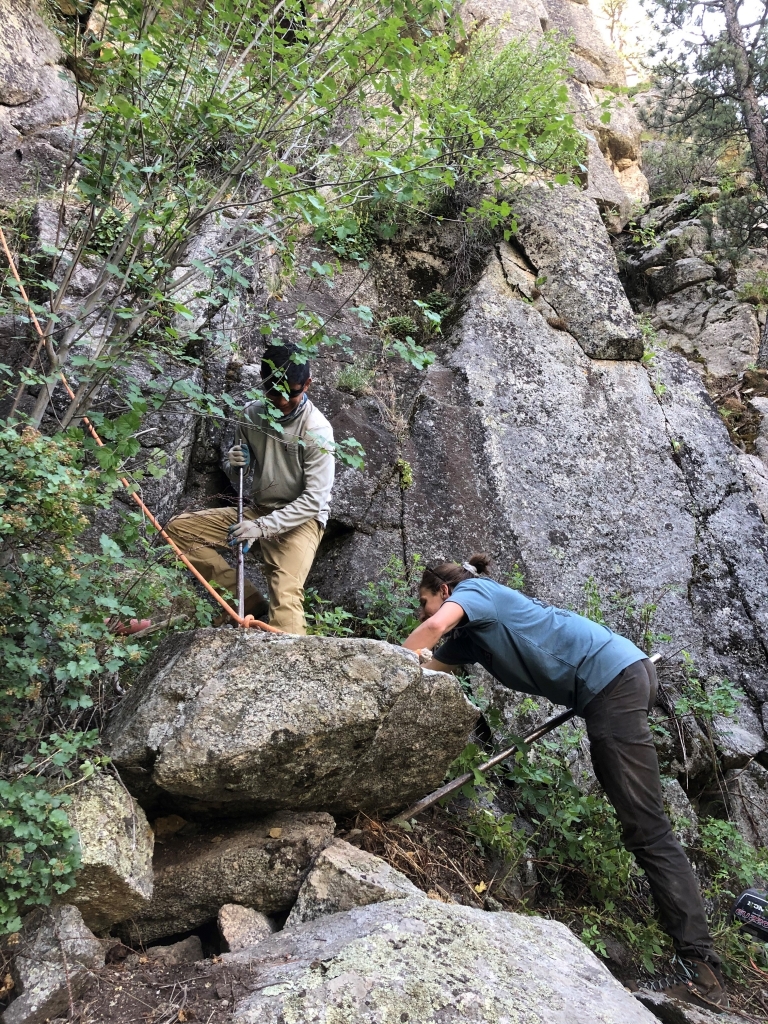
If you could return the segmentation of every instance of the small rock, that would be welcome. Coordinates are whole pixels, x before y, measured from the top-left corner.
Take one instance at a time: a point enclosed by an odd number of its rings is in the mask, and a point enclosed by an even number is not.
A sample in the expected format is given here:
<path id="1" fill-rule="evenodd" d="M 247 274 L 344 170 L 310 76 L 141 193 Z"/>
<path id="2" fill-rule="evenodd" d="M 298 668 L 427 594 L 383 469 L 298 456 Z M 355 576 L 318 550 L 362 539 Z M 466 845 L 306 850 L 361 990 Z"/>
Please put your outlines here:
<path id="1" fill-rule="evenodd" d="M 504 906 L 492 896 L 486 896 L 484 900 L 484 909 L 489 912 L 504 912 Z"/>
<path id="2" fill-rule="evenodd" d="M 65 1012 L 71 1000 L 77 998 L 93 970 L 103 966 L 105 953 L 103 943 L 93 935 L 84 923 L 80 912 L 75 906 L 65 905 L 49 909 L 35 911 L 25 919 L 20 935 L 13 967 L 13 978 L 17 997 L 2 1015 L 3 1024 L 40 1024 Z"/>
<path id="3" fill-rule="evenodd" d="M 182 941 L 166 946 L 161 945 L 152 947 L 146 950 L 146 955 L 150 960 L 161 963 L 165 966 L 171 966 L 186 963 L 195 963 L 203 960 L 203 951 L 200 936 L 192 935 Z"/>
<path id="4" fill-rule="evenodd" d="M 76 887 L 66 893 L 67 902 L 79 908 L 88 927 L 97 932 L 107 931 L 112 924 L 139 913 L 149 905 L 153 887 L 152 861 L 154 838 L 143 810 L 123 787 L 111 776 L 99 773 L 88 780 L 74 796 L 69 815 L 71 824 L 78 830 L 81 854 L 81 866 L 77 874 Z"/>
<path id="5" fill-rule="evenodd" d="M 153 822 L 153 826 L 156 842 L 162 842 L 168 837 L 175 834 L 181 830 L 187 825 L 187 821 L 178 814 L 174 814 L 167 816 L 158 818 Z"/>
<path id="6" fill-rule="evenodd" d="M 285 927 L 289 928 L 325 915 L 348 910 L 353 907 L 408 897 L 423 898 L 424 894 L 403 875 L 380 858 L 357 848 L 337 838 L 319 854 L 301 888 L 296 902 L 288 917 Z"/>
<path id="7" fill-rule="evenodd" d="M 218 922 L 219 929 L 229 951 L 234 952 L 247 948 L 256 944 L 273 933 L 275 929 L 273 922 L 264 914 L 254 909 L 237 904 L 226 904 L 219 909 Z"/>

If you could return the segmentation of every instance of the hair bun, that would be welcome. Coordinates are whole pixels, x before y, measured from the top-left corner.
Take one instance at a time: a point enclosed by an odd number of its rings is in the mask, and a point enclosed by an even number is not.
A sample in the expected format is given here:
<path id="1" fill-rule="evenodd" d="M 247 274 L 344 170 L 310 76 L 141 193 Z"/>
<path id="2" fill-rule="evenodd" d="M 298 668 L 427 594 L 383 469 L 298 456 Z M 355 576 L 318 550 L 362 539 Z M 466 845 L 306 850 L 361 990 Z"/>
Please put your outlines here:
<path id="1" fill-rule="evenodd" d="M 491 560 L 487 554 L 483 553 L 474 553 L 468 560 L 468 564 L 474 567 L 478 574 L 486 574 Z"/>

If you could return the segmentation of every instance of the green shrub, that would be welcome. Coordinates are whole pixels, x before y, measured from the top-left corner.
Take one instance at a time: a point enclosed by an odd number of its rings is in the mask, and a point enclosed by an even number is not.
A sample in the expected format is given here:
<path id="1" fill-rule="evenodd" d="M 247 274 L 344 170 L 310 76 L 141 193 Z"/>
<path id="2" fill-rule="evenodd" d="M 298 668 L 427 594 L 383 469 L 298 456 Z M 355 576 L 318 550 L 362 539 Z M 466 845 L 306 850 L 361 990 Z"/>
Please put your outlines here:
<path id="1" fill-rule="evenodd" d="M 730 717 L 739 709 L 738 690 L 728 679 L 723 679 L 713 684 L 707 689 L 699 678 L 693 659 L 687 651 L 682 651 L 683 661 L 684 680 L 682 696 L 675 702 L 674 709 L 676 714 L 680 716 L 690 714 L 706 722 L 711 722 L 715 715 Z"/>
<path id="2" fill-rule="evenodd" d="M 309 588 L 305 591 L 304 602 L 304 610 L 308 634 L 330 637 L 347 637 L 354 634 L 355 615 L 339 606 L 332 606 L 332 602 L 321 597 L 316 589 Z"/>
<path id="3" fill-rule="evenodd" d="M 441 315 L 453 305 L 453 298 L 444 292 L 439 290 L 434 290 L 425 297 L 425 304 L 433 311 Z"/>
<path id="4" fill-rule="evenodd" d="M 418 626 L 418 600 L 414 592 L 415 586 L 413 581 L 418 578 L 423 568 L 421 557 L 416 553 L 412 558 L 409 573 L 401 559 L 393 555 L 383 569 L 381 578 L 375 582 L 369 582 L 359 594 L 366 612 L 360 623 L 361 634 L 393 643 L 399 643 Z"/>
<path id="5" fill-rule="evenodd" d="M 311 588 L 305 595 L 305 610 L 308 616 L 308 631 L 314 635 L 333 636 L 356 636 L 383 640 L 399 645 L 419 623 L 417 616 L 418 600 L 414 593 L 414 581 L 420 574 L 423 568 L 420 555 L 416 554 L 412 558 L 409 575 L 402 560 L 393 555 L 382 569 L 378 580 L 368 582 L 359 595 L 364 614 L 356 615 L 340 606 L 331 607 L 331 602 L 323 599 Z"/>
<path id="6" fill-rule="evenodd" d="M 356 360 L 351 364 L 345 366 L 337 373 L 335 384 L 338 389 L 358 397 L 371 393 L 371 385 L 375 376 L 375 370 L 367 360 Z"/>
<path id="7" fill-rule="evenodd" d="M 756 275 L 755 281 L 748 281 L 741 285 L 737 291 L 737 296 L 739 300 L 761 306 L 768 305 L 768 274 L 764 271 L 759 271 Z"/>
<path id="8" fill-rule="evenodd" d="M 110 503 L 115 481 L 84 466 L 83 453 L 75 436 L 47 437 L 28 427 L 19 432 L 8 426 L 0 432 L 0 632 L 0 730 L 4 738 L 0 790 L 0 933 L 19 929 L 21 915 L 32 906 L 46 903 L 72 885 L 79 857 L 65 811 L 70 799 L 66 790 L 101 764 L 93 754 L 105 695 L 113 692 L 118 673 L 135 671 L 158 641 L 116 636 L 109 627 L 115 620 L 167 611 L 180 604 L 202 624 L 210 622 L 210 611 L 192 593 L 167 547 L 154 551 L 138 530 L 137 517 L 130 517 L 119 540 L 102 535 L 98 552 L 85 550 L 79 542 L 91 512 Z"/>
<path id="9" fill-rule="evenodd" d="M 388 317 L 381 324 L 382 332 L 404 341 L 406 337 L 415 335 L 418 331 L 418 327 L 414 318 L 407 314 Z"/>
<path id="10" fill-rule="evenodd" d="M 585 152 L 585 141 L 574 128 L 565 81 L 571 63 L 567 43 L 548 36 L 536 45 L 520 38 L 498 47 L 498 29 L 486 28 L 473 33 L 463 54 L 446 63 L 441 74 L 435 75 L 429 85 L 427 104 L 431 129 L 448 162 L 454 169 L 454 177 L 448 187 L 437 181 L 434 195 L 449 198 L 454 207 L 469 208 L 492 224 L 511 223 L 511 207 L 504 199 L 503 188 L 535 165 L 546 168 L 563 184 Z M 472 187 L 495 179 L 499 187 L 496 197 L 489 190 Z"/>
<path id="11" fill-rule="evenodd" d="M 523 591 L 525 587 L 525 577 L 523 572 L 520 567 L 517 561 L 503 579 L 504 585 L 508 586 L 510 589 Z"/>

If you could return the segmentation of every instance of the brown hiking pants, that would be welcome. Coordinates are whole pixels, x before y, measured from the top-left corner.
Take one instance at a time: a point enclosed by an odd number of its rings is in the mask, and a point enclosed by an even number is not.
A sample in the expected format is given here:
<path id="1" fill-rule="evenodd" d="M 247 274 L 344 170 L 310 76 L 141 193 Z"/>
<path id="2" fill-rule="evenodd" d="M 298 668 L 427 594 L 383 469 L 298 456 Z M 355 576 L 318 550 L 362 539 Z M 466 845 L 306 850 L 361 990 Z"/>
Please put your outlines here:
<path id="1" fill-rule="evenodd" d="M 311 520 L 272 540 L 259 540 L 269 592 L 269 623 L 291 634 L 306 635 L 306 628 L 303 609 L 304 585 L 324 531 L 319 521 Z M 215 548 L 227 548 L 228 529 L 237 522 L 237 511 L 230 506 L 180 514 L 170 521 L 165 530 L 205 579 L 214 582 L 234 594 L 236 590 L 236 571 Z M 244 519 L 254 520 L 265 514 L 264 510 L 248 508 L 244 510 Z M 256 588 L 246 578 L 244 586 L 246 600 L 257 594 Z"/>
<path id="2" fill-rule="evenodd" d="M 719 965 L 720 959 L 714 950 L 699 886 L 683 849 L 673 833 L 663 806 L 658 760 L 648 723 L 648 712 L 655 702 L 657 683 L 655 667 L 648 659 L 628 667 L 588 703 L 583 712 L 589 738 L 594 770 L 621 823 L 623 842 L 646 874 L 665 929 L 672 938 L 678 955 L 703 959 Z"/>

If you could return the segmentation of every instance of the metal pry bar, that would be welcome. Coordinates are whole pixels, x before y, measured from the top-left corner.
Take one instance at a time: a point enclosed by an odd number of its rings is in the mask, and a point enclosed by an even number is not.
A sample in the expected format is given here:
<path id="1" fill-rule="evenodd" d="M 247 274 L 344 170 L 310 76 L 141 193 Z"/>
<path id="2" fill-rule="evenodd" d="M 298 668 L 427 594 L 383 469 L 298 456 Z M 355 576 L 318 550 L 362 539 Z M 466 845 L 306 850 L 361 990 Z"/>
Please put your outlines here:
<path id="1" fill-rule="evenodd" d="M 244 617 L 244 562 L 243 541 L 238 543 L 237 566 L 237 584 L 238 615 L 242 620 Z M 239 469 L 238 504 L 238 525 L 242 524 L 243 520 L 243 494 L 244 472 L 242 465 Z M 241 430 L 238 423 L 237 432 L 237 443 L 242 444 Z"/>

